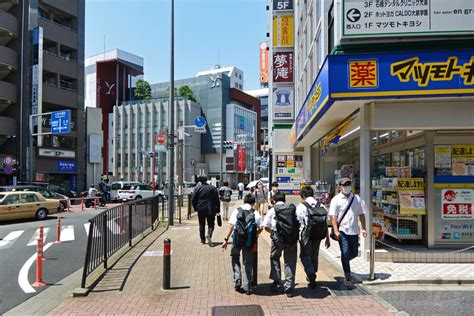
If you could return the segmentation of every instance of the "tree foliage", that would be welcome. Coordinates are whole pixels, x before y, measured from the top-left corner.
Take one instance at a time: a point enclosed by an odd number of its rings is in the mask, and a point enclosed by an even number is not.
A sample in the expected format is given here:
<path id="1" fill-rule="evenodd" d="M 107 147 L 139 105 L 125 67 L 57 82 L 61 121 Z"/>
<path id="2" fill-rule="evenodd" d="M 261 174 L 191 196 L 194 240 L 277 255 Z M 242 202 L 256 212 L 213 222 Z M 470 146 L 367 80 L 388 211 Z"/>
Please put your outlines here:
<path id="1" fill-rule="evenodd" d="M 139 99 L 140 100 L 146 100 L 151 99 L 152 95 L 151 91 L 151 87 L 149 83 L 145 80 L 141 79 L 139 79 L 136 84 L 135 93 L 135 98 Z"/>
<path id="2" fill-rule="evenodd" d="M 179 96 L 187 97 L 190 100 L 194 102 L 197 102 L 197 100 L 193 92 L 189 86 L 188 85 L 184 85 L 180 87 L 178 92 L 179 94 Z"/>

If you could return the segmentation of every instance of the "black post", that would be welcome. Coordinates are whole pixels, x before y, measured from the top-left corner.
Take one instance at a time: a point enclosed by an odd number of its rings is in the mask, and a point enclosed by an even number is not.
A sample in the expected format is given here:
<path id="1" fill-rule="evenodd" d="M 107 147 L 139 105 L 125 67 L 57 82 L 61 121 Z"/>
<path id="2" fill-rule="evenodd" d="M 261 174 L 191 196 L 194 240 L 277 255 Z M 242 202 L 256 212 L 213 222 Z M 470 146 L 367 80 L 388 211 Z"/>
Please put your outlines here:
<path id="1" fill-rule="evenodd" d="M 273 155 L 272 150 L 270 147 L 268 154 L 269 163 L 268 164 L 269 183 L 270 186 L 273 181 Z"/>
<path id="2" fill-rule="evenodd" d="M 191 219 L 192 209 L 191 201 L 192 199 L 192 195 L 190 194 L 188 194 L 188 201 L 187 212 L 188 210 L 187 214 L 187 218 L 188 220 Z"/>
<path id="3" fill-rule="evenodd" d="M 81 288 L 85 288 L 86 286 L 86 281 L 89 270 L 90 259 L 92 250 L 91 248 L 92 244 L 93 232 L 94 221 L 90 220 L 89 221 L 90 225 L 89 228 L 89 232 L 88 236 L 86 252 L 83 270 L 83 272 L 81 284 Z"/>
<path id="4" fill-rule="evenodd" d="M 130 203 L 128 212 L 129 212 L 128 216 L 129 220 L 129 246 L 132 247 L 132 240 L 133 236 L 132 229 L 132 217 L 133 211 L 132 206 Z"/>
<path id="5" fill-rule="evenodd" d="M 254 256 L 252 274 L 252 278 L 251 282 L 250 282 L 252 286 L 257 286 L 258 265 L 258 239 L 257 237 L 254 248 Z"/>
<path id="6" fill-rule="evenodd" d="M 169 238 L 165 238 L 167 239 L 164 239 L 164 243 L 163 264 L 163 281 L 162 288 L 165 289 L 170 289 L 170 285 L 171 255 L 171 241 Z"/>
<path id="7" fill-rule="evenodd" d="M 107 269 L 107 215 L 105 212 L 103 215 L 102 236 L 103 234 L 103 246 L 104 268 Z"/>

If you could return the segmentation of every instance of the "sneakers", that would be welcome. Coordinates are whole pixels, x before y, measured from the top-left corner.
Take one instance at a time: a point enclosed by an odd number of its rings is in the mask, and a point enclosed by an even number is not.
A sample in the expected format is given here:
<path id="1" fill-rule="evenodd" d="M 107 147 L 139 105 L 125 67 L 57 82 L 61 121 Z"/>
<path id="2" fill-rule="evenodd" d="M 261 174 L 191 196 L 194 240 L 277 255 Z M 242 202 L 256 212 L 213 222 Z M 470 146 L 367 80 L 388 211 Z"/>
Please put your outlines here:
<path id="1" fill-rule="evenodd" d="M 344 281 L 344 285 L 347 287 L 353 286 L 353 284 L 352 279 L 350 275 L 346 275 Z"/>
<path id="2" fill-rule="evenodd" d="M 289 290 L 285 290 L 284 293 L 288 298 L 290 298 L 294 297 L 294 294 L 293 289 L 287 289 Z"/>
<path id="3" fill-rule="evenodd" d="M 235 289 L 234 290 L 239 293 L 242 294 L 246 292 L 240 287 L 242 286 L 237 286 L 233 288 Z"/>
<path id="4" fill-rule="evenodd" d="M 206 237 L 208 245 L 211 247 L 213 246 L 212 240 L 211 236 L 208 236 Z"/>

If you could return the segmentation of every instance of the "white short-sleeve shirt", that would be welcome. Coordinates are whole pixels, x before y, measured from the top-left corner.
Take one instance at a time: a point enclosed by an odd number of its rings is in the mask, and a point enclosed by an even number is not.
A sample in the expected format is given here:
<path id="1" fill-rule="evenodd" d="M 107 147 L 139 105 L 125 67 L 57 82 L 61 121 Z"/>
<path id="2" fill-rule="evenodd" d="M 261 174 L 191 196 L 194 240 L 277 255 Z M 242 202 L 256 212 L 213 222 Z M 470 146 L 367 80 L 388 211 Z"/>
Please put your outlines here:
<path id="1" fill-rule="evenodd" d="M 271 228 L 272 230 L 276 231 L 275 211 L 272 207 L 267 213 L 263 221 L 262 226 L 265 227 Z M 277 202 L 276 205 L 282 205 L 285 203 L 281 202 Z"/>
<path id="2" fill-rule="evenodd" d="M 237 207 L 236 209 L 233 210 L 229 219 L 229 224 L 234 225 L 237 223 L 237 216 L 239 211 Z M 261 215 L 257 212 L 254 211 L 255 221 L 255 222 L 258 228 L 259 227 L 261 226 Z M 242 208 L 244 210 L 248 210 L 252 209 L 252 206 L 249 204 L 244 204 L 239 208 Z"/>
<path id="3" fill-rule="evenodd" d="M 347 235 L 359 235 L 360 231 L 359 232 L 358 216 L 362 214 L 366 214 L 367 210 L 366 206 L 363 200 L 357 195 L 351 193 L 347 198 L 343 193 L 339 193 L 331 200 L 329 214 L 331 216 L 336 216 L 339 221 L 353 196 L 355 197 L 347 213 L 341 223 L 340 222 L 339 230 L 343 232 Z"/>
<path id="4" fill-rule="evenodd" d="M 302 203 L 301 203 L 297 206 L 296 211 L 296 213 L 298 220 L 300 224 L 300 230 L 303 230 L 307 225 L 308 215 L 308 211 L 306 206 Z M 309 197 L 305 199 L 305 202 L 309 204 L 310 206 L 315 207 L 318 203 L 313 197 Z M 324 205 L 321 204 L 319 205 L 325 209 Z"/>

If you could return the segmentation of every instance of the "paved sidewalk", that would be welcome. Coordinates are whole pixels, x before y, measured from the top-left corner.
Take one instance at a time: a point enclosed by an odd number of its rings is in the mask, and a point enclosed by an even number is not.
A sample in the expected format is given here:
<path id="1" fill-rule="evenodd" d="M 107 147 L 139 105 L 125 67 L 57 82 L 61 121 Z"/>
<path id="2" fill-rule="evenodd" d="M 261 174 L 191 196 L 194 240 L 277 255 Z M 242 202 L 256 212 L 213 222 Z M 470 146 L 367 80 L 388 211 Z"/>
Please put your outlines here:
<path id="1" fill-rule="evenodd" d="M 356 288 L 353 293 L 346 291 L 340 291 L 340 286 L 334 278 L 342 274 L 321 255 L 319 278 L 322 286 L 314 291 L 307 288 L 304 274 L 300 265 L 297 271 L 296 297 L 290 298 L 269 292 L 269 258 L 270 246 L 268 234 L 259 238 L 259 262 L 258 279 L 259 285 L 256 290 L 256 295 L 247 296 L 235 292 L 232 285 L 229 249 L 222 251 L 220 247 L 228 227 L 224 222 L 223 227 L 216 227 L 214 238 L 214 247 L 201 245 L 198 233 L 197 219 L 193 218 L 171 228 L 151 244 L 147 251 L 163 250 L 163 238 L 171 237 L 173 254 L 171 259 L 172 263 L 171 290 L 161 290 L 162 280 L 162 257 L 142 256 L 135 262 L 125 256 L 122 263 L 113 268 L 88 297 L 67 299 L 49 313 L 52 315 L 113 315 L 211 315 L 213 306 L 221 306 L 255 304 L 261 306 L 266 315 L 391 315 L 390 306 L 385 305 L 377 298 Z M 142 250 L 157 237 L 156 231 L 139 244 Z M 346 296 L 352 294 L 360 294 L 356 296 Z"/>
<path id="2" fill-rule="evenodd" d="M 375 262 L 375 270 L 378 283 L 403 283 L 432 282 L 434 283 L 443 281 L 448 282 L 450 281 L 474 283 L 474 265 L 471 263 L 404 263 L 382 262 Z M 351 261 L 351 270 L 360 281 L 369 279 L 369 262 L 364 261 L 362 257 L 357 257 Z M 340 249 L 338 243 L 333 242 L 333 247 L 326 249 L 323 247 L 320 248 L 332 262 L 342 269 L 342 265 L 340 259 Z"/>

